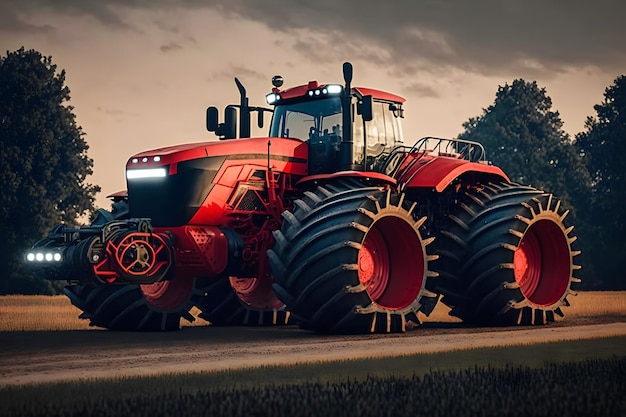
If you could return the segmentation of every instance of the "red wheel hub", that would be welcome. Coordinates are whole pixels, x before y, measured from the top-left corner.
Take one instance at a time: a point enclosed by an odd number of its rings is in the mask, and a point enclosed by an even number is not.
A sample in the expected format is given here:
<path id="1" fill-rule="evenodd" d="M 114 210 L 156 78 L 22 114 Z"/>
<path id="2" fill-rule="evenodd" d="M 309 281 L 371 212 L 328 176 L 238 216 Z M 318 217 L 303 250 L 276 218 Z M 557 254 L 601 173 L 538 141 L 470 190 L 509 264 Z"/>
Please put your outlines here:
<path id="1" fill-rule="evenodd" d="M 413 225 L 402 218 L 391 216 L 387 216 L 376 220 L 367 233 L 358 257 L 358 273 L 360 282 L 365 286 L 368 294 L 374 303 L 386 309 L 400 309 L 408 306 L 416 299 L 421 291 L 425 269 L 424 260 L 424 252 L 421 240 Z"/>
<path id="2" fill-rule="evenodd" d="M 541 219 L 531 224 L 526 232 L 514 254 L 514 271 L 515 279 L 525 297 L 532 303 L 539 306 L 547 306 L 558 302 L 567 290 L 570 278 L 571 255 L 566 235 L 560 226 L 550 219 Z"/>
<path id="3" fill-rule="evenodd" d="M 230 282 L 231 286 L 240 300 L 251 307 L 258 309 L 275 309 L 283 307 L 283 303 L 275 296 L 271 286 L 272 282 L 270 277 L 266 275 L 266 278 L 246 278 L 230 277 Z"/>
<path id="4" fill-rule="evenodd" d="M 157 308 L 165 310 L 173 310 L 183 305 L 188 299 L 191 294 L 193 287 L 193 278 L 186 278 L 176 277 L 176 279 L 157 282 L 152 284 L 141 284 L 140 288 L 147 302 Z"/>

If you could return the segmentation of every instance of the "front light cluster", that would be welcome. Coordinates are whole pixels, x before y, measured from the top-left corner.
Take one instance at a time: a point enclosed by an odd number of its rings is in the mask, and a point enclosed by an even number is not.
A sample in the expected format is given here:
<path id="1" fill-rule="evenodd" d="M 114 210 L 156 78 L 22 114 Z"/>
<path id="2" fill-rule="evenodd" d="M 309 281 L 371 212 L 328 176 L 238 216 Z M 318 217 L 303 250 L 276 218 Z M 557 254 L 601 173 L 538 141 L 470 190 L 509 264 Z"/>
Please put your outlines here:
<path id="1" fill-rule="evenodd" d="M 41 250 L 35 250 L 29 251 L 26 255 L 26 259 L 28 262 L 39 263 L 54 263 L 61 262 L 63 258 L 61 252 L 54 250 L 47 250 L 43 249 Z"/>
<path id="2" fill-rule="evenodd" d="M 309 97 L 310 96 L 335 95 L 341 93 L 341 92 L 343 88 L 341 85 L 334 84 L 330 84 L 322 88 L 318 88 L 313 90 L 309 90 L 308 93 Z"/>
<path id="3" fill-rule="evenodd" d="M 319 97 L 331 95 L 336 95 L 340 94 L 343 90 L 343 86 L 338 84 L 330 84 L 323 87 L 308 90 L 307 95 L 310 97 Z M 280 94 L 275 92 L 273 92 L 266 95 L 266 103 L 270 105 L 277 104 L 282 98 Z M 313 84 L 317 86 L 317 83 Z"/>
<path id="4" fill-rule="evenodd" d="M 161 161 L 161 157 L 159 156 L 155 156 L 151 158 L 153 162 L 159 162 Z M 146 163 L 150 161 L 150 158 L 146 157 L 141 158 L 141 162 Z M 140 162 L 140 159 L 138 158 L 134 158 L 130 161 L 134 164 L 136 164 Z"/>

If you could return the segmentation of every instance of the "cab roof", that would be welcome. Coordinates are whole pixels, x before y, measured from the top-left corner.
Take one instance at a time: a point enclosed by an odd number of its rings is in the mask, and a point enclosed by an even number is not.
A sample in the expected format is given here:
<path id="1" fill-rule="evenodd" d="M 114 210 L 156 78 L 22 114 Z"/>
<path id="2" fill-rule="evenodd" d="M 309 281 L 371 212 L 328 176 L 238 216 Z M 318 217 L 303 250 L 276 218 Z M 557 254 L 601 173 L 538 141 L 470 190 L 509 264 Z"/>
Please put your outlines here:
<path id="1" fill-rule="evenodd" d="M 311 81 L 307 84 L 289 88 L 283 90 L 273 89 L 273 92 L 279 94 L 282 100 L 286 100 L 301 97 L 305 97 L 310 90 L 322 89 L 330 85 L 336 85 L 334 84 L 318 84 L 317 81 Z M 363 87 L 352 87 L 352 93 L 361 96 L 371 95 L 375 99 L 387 101 L 402 104 L 407 100 L 403 97 L 386 91 Z"/>

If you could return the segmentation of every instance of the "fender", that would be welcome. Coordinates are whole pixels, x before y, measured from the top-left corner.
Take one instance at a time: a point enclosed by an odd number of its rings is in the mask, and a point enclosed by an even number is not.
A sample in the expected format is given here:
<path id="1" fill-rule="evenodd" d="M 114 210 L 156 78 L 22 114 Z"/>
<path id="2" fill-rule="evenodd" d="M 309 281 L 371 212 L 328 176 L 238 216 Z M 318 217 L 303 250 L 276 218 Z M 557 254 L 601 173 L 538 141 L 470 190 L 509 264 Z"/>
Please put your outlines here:
<path id="1" fill-rule="evenodd" d="M 114 202 L 120 201 L 129 199 L 128 198 L 128 191 L 126 190 L 121 190 L 114 193 L 107 195 L 106 198 L 111 200 Z"/>
<path id="2" fill-rule="evenodd" d="M 415 173 L 410 177 L 404 187 L 409 188 L 433 188 L 438 192 L 442 192 L 453 181 L 464 174 L 471 173 L 481 174 L 493 180 L 500 181 L 511 182 L 508 177 L 499 167 L 483 163 L 471 162 L 467 160 L 445 157 L 435 157 L 423 166 L 419 167 Z"/>

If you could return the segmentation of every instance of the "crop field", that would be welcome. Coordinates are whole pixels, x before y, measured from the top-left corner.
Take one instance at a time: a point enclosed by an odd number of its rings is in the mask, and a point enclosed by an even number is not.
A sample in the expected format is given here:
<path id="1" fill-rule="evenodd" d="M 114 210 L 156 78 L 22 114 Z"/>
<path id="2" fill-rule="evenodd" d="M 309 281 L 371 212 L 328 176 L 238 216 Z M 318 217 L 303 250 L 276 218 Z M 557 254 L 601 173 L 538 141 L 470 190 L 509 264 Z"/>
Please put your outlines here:
<path id="1" fill-rule="evenodd" d="M 220 416 L 447 416 L 626 416 L 626 335 L 591 339 L 494 347 L 347 360 L 310 362 L 293 365 L 264 365 L 251 368 L 208 371 L 196 366 L 197 371 L 171 372 L 157 375 L 117 374 L 113 377 L 73 379 L 47 383 L 1 384 L 7 369 L 0 369 L 0 416 L 191 416 L 195 415 Z M 95 330 L 76 317 L 81 313 L 63 296 L 0 296 L 0 362 L 7 366 L 23 360 L 25 368 L 36 369 L 37 360 L 48 362 L 63 355 L 71 355 L 87 363 L 84 373 L 94 368 L 89 359 L 118 351 L 133 361 L 134 352 L 185 349 L 201 354 L 198 343 L 205 349 L 219 349 L 219 344 L 228 346 L 234 356 L 240 355 L 251 346 L 280 345 L 285 352 L 298 351 L 315 340 L 321 346 L 361 345 L 372 342 L 369 336 L 343 338 L 335 336 L 322 337 L 300 332 L 293 328 L 281 331 L 233 329 L 218 330 L 201 320 L 183 325 L 194 327 L 175 333 L 136 334 Z M 578 327 L 593 327 L 602 323 L 626 323 L 626 292 L 583 292 L 572 298 L 564 322 L 527 331 L 575 332 Z M 441 304 L 429 318 L 423 318 L 426 327 L 410 335 L 389 337 L 377 336 L 373 344 L 417 343 L 425 338 L 441 337 L 454 343 L 486 331 L 505 336 L 505 330 L 460 328 L 457 320 L 449 316 L 447 308 Z"/>
<path id="2" fill-rule="evenodd" d="M 0 388 L 0 414 L 7 417 L 48 416 L 267 416 L 413 416 L 560 416 L 626 416 L 626 355 L 606 354 L 626 344 L 626 337 L 603 339 L 591 346 L 589 340 L 539 345 L 539 349 L 553 357 L 554 361 L 530 365 L 520 364 L 514 359 L 532 357 L 533 348 L 528 346 L 394 358 L 385 360 L 352 361 L 323 364 L 309 364 L 296 367 L 269 367 L 229 372 L 180 374 L 155 377 L 136 377 Z M 594 357 L 563 361 L 558 358 L 562 351 L 587 352 L 593 348 L 600 349 Z M 429 369 L 429 364 L 449 364 L 450 368 L 441 370 Z"/>

